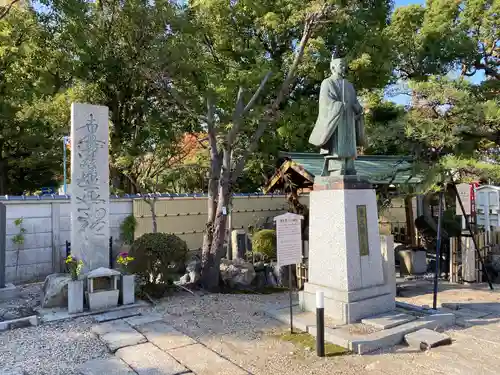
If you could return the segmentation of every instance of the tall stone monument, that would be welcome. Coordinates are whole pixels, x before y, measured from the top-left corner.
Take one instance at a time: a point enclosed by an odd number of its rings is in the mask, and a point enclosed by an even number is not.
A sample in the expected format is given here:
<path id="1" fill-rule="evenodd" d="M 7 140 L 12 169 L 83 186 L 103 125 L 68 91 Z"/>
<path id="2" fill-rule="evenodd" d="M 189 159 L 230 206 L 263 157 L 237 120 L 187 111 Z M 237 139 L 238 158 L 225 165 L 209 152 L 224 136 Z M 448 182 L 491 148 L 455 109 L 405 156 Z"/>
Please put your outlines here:
<path id="1" fill-rule="evenodd" d="M 384 266 L 378 224 L 378 216 L 376 195 L 370 183 L 357 174 L 354 161 L 357 156 L 356 147 L 363 139 L 363 109 L 358 100 L 353 85 L 344 78 L 345 66 L 343 59 L 332 59 L 331 65 L 332 75 L 323 81 L 320 92 L 318 119 L 309 141 L 313 144 L 323 148 L 322 152 L 326 154 L 323 175 L 315 178 L 313 190 L 310 194 L 309 251 L 309 276 L 300 295 L 300 302 L 303 309 L 309 311 L 315 311 L 315 291 L 324 291 L 325 315 L 344 323 L 352 323 L 367 317 L 393 310 L 395 306 L 393 286 L 384 281 Z"/>
<path id="2" fill-rule="evenodd" d="M 109 223 L 109 164 L 108 147 L 109 127 L 107 107 L 87 104 L 72 103 L 71 110 L 71 142 L 72 146 L 71 159 L 71 183 L 72 187 L 71 202 L 71 253 L 83 261 L 84 265 L 82 272 L 86 272 L 101 267 L 109 267 L 109 238 L 110 234 Z"/>

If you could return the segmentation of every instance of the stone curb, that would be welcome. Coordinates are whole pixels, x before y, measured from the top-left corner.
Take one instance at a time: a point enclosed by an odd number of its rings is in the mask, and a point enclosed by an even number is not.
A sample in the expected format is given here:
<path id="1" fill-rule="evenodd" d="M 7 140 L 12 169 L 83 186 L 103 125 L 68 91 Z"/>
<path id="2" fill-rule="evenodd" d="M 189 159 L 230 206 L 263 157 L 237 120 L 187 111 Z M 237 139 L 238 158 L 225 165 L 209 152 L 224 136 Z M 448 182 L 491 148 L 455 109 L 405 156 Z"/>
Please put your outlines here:
<path id="1" fill-rule="evenodd" d="M 29 326 L 36 326 L 39 324 L 39 320 L 37 315 L 32 315 L 32 316 L 14 319 L 0 322 L 0 331 L 7 331 L 5 330 L 16 328 L 10 325 L 14 325 L 27 322 Z"/>

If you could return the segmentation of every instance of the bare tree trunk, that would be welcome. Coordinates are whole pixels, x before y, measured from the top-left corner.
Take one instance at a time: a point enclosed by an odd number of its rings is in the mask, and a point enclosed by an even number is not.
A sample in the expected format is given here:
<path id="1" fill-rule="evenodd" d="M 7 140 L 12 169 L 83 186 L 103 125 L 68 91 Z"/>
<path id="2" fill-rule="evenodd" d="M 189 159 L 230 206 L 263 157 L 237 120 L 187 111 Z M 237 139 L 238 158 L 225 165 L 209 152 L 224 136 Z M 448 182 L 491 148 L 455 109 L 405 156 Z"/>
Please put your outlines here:
<path id="1" fill-rule="evenodd" d="M 156 201 L 156 197 L 150 198 L 152 197 L 149 197 L 144 199 L 144 200 L 150 207 L 150 209 L 152 217 L 152 233 L 156 233 L 158 232 L 157 228 L 157 224 L 156 207 L 155 208 Z"/>
<path id="2" fill-rule="evenodd" d="M 411 195 L 407 195 L 404 200 L 405 214 L 407 230 L 407 235 L 409 239 L 409 243 L 412 247 L 416 247 L 417 243 L 416 238 L 415 221 L 413 213 L 413 209 L 412 200 L 413 196 Z"/>
<path id="3" fill-rule="evenodd" d="M 219 282 L 220 260 L 217 260 L 216 254 L 212 252 L 213 243 L 216 224 L 216 219 L 219 196 L 219 192 L 218 188 L 221 171 L 221 157 L 217 150 L 216 137 L 215 131 L 213 127 L 213 123 L 209 120 L 209 127 L 208 131 L 210 147 L 211 162 L 211 166 L 209 174 L 210 178 L 208 184 L 207 211 L 207 221 L 203 240 L 202 255 L 202 263 L 201 284 L 208 290 L 217 290 Z M 207 103 L 210 114 L 212 110 L 210 101 Z M 212 119 L 209 114 L 209 119 Z"/>
<path id="4" fill-rule="evenodd" d="M 286 99 L 295 76 L 296 71 L 302 59 L 305 47 L 311 36 L 314 28 L 320 20 L 330 9 L 329 5 L 324 4 L 319 11 L 309 15 L 306 19 L 300 45 L 293 62 L 275 98 L 267 107 L 262 114 L 262 118 L 256 131 L 252 136 L 249 148 L 242 155 L 232 169 L 232 148 L 239 134 L 245 116 L 252 108 L 262 91 L 270 76 L 269 72 L 263 79 L 259 87 L 245 106 L 243 99 L 243 88 L 238 91 L 235 108 L 232 120 L 232 127 L 224 141 L 221 152 L 218 148 L 214 117 L 214 105 L 208 96 L 207 101 L 207 115 L 204 119 L 207 124 L 207 132 L 210 146 L 211 164 L 208 194 L 208 215 L 202 250 L 202 285 L 209 290 L 217 290 L 219 285 L 220 269 L 220 261 L 224 253 L 224 240 L 226 236 L 227 216 L 227 209 L 231 201 L 232 187 L 242 172 L 247 160 L 257 145 L 267 126 L 276 119 L 281 103 Z"/>

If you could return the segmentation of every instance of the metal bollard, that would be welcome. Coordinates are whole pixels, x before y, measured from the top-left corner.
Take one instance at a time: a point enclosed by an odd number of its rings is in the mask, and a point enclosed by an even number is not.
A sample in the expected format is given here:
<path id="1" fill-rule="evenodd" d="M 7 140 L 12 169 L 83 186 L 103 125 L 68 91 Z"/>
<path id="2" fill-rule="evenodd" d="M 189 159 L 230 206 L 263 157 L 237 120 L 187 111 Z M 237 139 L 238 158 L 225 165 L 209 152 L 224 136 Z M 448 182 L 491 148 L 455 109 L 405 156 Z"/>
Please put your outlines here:
<path id="1" fill-rule="evenodd" d="M 318 290 L 316 293 L 316 348 L 317 356 L 321 357 L 325 357 L 325 352 L 324 329 L 324 293 Z"/>

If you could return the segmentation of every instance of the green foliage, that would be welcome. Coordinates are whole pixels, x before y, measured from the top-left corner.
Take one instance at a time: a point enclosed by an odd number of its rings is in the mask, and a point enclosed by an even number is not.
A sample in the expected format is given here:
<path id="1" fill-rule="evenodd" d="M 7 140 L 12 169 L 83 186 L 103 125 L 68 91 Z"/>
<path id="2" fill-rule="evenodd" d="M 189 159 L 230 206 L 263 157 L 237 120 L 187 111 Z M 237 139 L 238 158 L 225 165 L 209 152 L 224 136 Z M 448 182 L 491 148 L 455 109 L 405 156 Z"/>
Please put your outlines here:
<path id="1" fill-rule="evenodd" d="M 120 236 L 124 243 L 128 245 L 131 245 L 134 241 L 134 236 L 137 224 L 137 221 L 134 215 L 128 215 L 123 221 L 120 226 Z"/>
<path id="2" fill-rule="evenodd" d="M 188 250 L 187 243 L 174 234 L 158 233 L 148 233 L 141 236 L 133 242 L 130 250 L 129 255 L 135 259 L 130 265 L 130 271 L 138 276 L 140 280 L 146 284 L 167 284 L 172 281 L 173 274 L 183 267 L 187 256 Z"/>
<path id="3" fill-rule="evenodd" d="M 270 260 L 276 259 L 277 254 L 276 251 L 276 234 L 275 230 L 264 229 L 257 232 L 253 234 L 252 239 L 252 251 L 263 255 L 265 259 Z"/>
<path id="4" fill-rule="evenodd" d="M 30 9 L 16 8 L 11 10 L 7 16 L 0 21 L 0 171 L 0 194 L 19 194 L 36 191 L 43 186 L 57 186 L 57 173 L 60 169 L 61 147 L 59 124 L 52 123 L 44 115 L 43 107 L 48 107 L 49 98 L 57 92 L 65 75 L 60 73 L 58 65 L 64 66 L 64 58 L 58 56 L 53 44 L 55 37 L 49 35 L 47 30 L 38 21 L 34 12 Z"/>
<path id="5" fill-rule="evenodd" d="M 431 75 L 443 75 L 458 67 L 462 67 L 462 74 L 471 75 L 481 70 L 489 77 L 500 79 L 499 71 L 498 34 L 498 13 L 500 9 L 500 4 L 496 1 L 482 0 L 462 2 L 453 0 L 428 0 L 425 5 L 413 5 L 396 8 L 385 34 L 391 42 L 393 59 L 400 77 L 417 80 L 424 80 Z"/>
<path id="6" fill-rule="evenodd" d="M 19 232 L 12 237 L 12 242 L 19 247 L 23 245 L 24 245 L 25 239 L 24 234 L 26 233 L 26 229 L 22 226 L 23 222 L 23 218 L 18 218 L 14 220 L 14 225 L 18 228 Z"/>
<path id="7" fill-rule="evenodd" d="M 443 77 L 431 76 L 425 81 L 410 81 L 413 101 L 411 107 L 405 110 L 391 103 L 386 102 L 378 98 L 372 99 L 370 113 L 367 117 L 367 132 L 370 147 L 366 148 L 367 153 L 382 154 L 411 155 L 414 160 L 414 173 L 418 173 L 425 178 L 422 190 L 432 190 L 445 174 L 452 174 L 456 180 L 462 181 L 471 180 L 481 180 L 500 181 L 500 168 L 498 163 L 492 163 L 496 158 L 498 144 L 494 141 L 500 128 L 500 111 L 497 101 L 485 98 L 480 88 L 469 83 L 463 79 L 451 79 Z"/>

